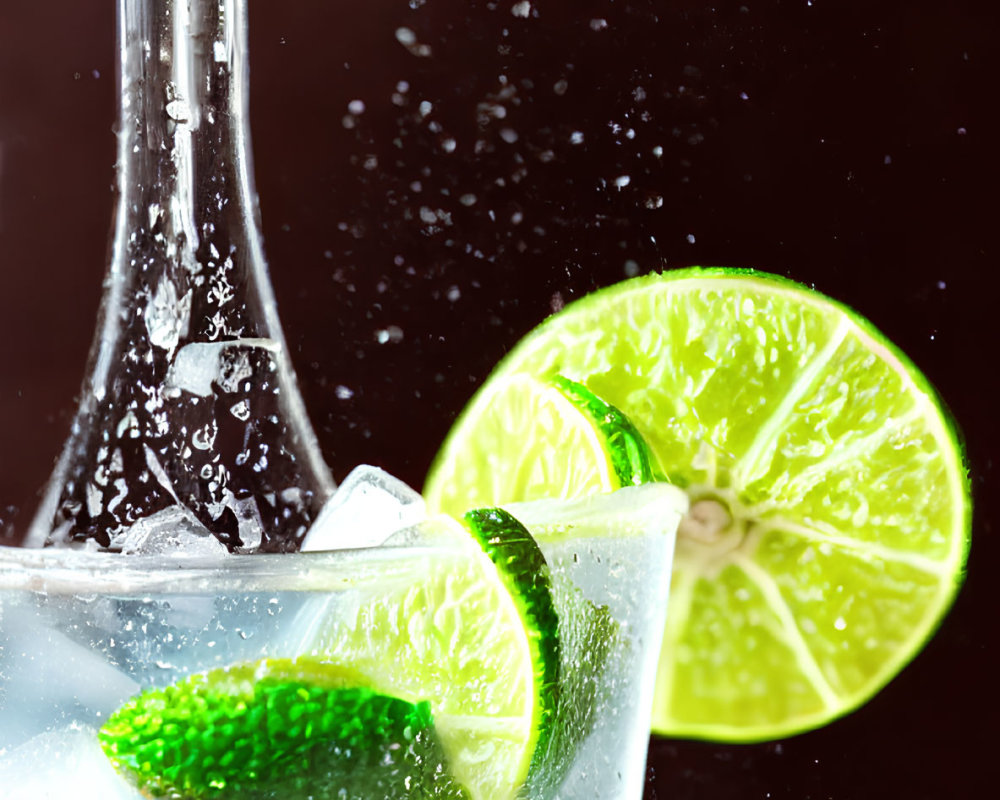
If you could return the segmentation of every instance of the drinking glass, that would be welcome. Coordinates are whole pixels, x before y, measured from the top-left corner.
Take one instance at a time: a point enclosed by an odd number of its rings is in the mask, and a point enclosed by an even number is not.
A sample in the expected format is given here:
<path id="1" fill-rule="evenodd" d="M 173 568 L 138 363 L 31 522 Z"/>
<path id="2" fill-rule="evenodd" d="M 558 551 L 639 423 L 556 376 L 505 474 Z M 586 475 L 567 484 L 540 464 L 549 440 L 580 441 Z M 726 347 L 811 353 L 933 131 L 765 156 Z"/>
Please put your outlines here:
<path id="1" fill-rule="evenodd" d="M 154 555 L 127 555 L 73 549 L 0 548 L 0 782 L 7 800 L 39 797 L 69 798 L 210 797 L 226 798 L 353 797 L 470 797 L 476 800 L 509 795 L 482 779 L 464 791 L 453 783 L 475 769 L 507 763 L 502 754 L 525 745 L 511 734 L 510 722 L 489 719 L 491 705 L 510 688 L 487 680 L 491 659 L 483 655 L 482 627 L 463 615 L 473 592 L 453 594 L 444 587 L 479 587 L 484 554 L 455 520 L 438 516 L 394 533 L 384 546 L 330 551 L 251 555 L 190 554 L 176 548 Z M 652 688 L 667 598 L 674 530 L 680 518 L 679 489 L 655 483 L 569 504 L 544 502 L 511 505 L 510 511 L 536 534 L 547 565 L 531 581 L 545 573 L 558 622 L 557 681 L 543 689 L 555 697 L 547 743 L 533 759 L 521 797 L 637 800 L 642 794 Z M 256 710 L 248 699 L 221 722 L 206 699 L 177 724 L 177 713 L 155 729 L 152 759 L 167 766 L 138 774 L 113 766 L 110 756 L 126 758 L 101 743 L 118 710 L 141 693 L 163 692 L 144 708 L 144 722 L 183 707 L 170 687 L 206 674 L 263 687 L 268 664 L 284 664 L 302 692 L 346 671 L 356 682 L 450 714 L 441 718 L 441 750 L 418 751 L 411 764 L 394 740 L 381 752 L 328 757 L 343 742 L 330 733 L 308 735 L 310 754 L 289 767 L 287 729 L 301 721 L 300 713 L 270 706 L 251 723 L 240 722 Z M 222 757 L 203 743 L 207 737 L 269 754 L 266 765 L 222 762 L 218 771 L 184 766 Z M 371 519 L 362 516 L 337 533 L 346 543 L 370 534 Z M 624 507 L 632 523 L 612 534 L 598 522 Z M 484 668 L 462 678 L 471 685 L 456 687 L 457 673 L 471 662 Z M 457 717 L 448 702 L 455 695 L 468 698 Z M 364 722 L 344 717 L 335 722 L 347 730 Z M 137 772 L 144 759 L 134 754 L 128 762 Z M 230 728 L 247 724 L 240 739 Z M 344 761 L 357 761 L 353 774 Z M 214 784 L 197 783 L 206 774 Z"/>

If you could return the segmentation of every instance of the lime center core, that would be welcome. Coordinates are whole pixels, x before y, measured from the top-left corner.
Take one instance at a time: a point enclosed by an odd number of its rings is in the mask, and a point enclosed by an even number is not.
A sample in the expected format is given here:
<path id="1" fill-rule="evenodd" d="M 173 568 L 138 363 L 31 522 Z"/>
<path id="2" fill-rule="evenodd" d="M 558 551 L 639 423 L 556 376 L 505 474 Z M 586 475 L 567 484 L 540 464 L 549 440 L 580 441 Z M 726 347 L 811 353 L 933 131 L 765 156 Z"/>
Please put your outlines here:
<path id="1" fill-rule="evenodd" d="M 680 562 L 696 569 L 701 574 L 707 577 L 713 577 L 727 564 L 746 556 L 751 555 L 760 536 L 754 535 L 753 521 L 742 511 L 742 507 L 734 497 L 731 503 L 716 490 L 706 493 L 705 487 L 689 488 L 690 508 L 678 527 L 677 555 Z"/>
<path id="2" fill-rule="evenodd" d="M 682 520 L 678 529 L 678 535 L 700 543 L 711 545 L 721 543 L 733 526 L 734 521 L 729 509 L 725 503 L 718 499 L 712 498 L 702 498 L 692 502 L 688 512 Z"/>

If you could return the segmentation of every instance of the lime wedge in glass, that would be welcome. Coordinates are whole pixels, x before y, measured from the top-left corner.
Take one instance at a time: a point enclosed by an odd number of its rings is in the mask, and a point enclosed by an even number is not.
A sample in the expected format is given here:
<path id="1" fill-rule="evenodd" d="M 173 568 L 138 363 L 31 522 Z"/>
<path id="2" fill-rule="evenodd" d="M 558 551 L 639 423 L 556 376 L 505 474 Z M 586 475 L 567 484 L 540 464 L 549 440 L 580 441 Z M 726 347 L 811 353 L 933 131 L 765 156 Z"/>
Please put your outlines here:
<path id="1" fill-rule="evenodd" d="M 145 796 L 227 800 L 307 800 L 320 796 L 403 798 L 430 797 L 460 800 L 468 797 L 446 772 L 435 773 L 444 758 L 435 735 L 428 703 L 412 704 L 367 688 L 363 675 L 312 659 L 267 659 L 192 675 L 164 688 L 146 690 L 116 711 L 99 731 L 100 744 L 116 769 L 130 778 Z M 434 786 L 425 795 L 407 790 L 410 786 Z"/>
<path id="2" fill-rule="evenodd" d="M 655 477 L 685 489 L 693 505 L 680 531 L 653 714 L 653 731 L 669 735 L 748 742 L 789 735 L 820 725 L 859 706 L 894 676 L 919 650 L 943 617 L 961 581 L 968 544 L 970 513 L 969 487 L 959 435 L 930 384 L 902 353 L 852 310 L 787 279 L 751 271 L 692 269 L 634 279 L 584 298 L 540 325 L 504 359 L 458 419 L 431 468 L 424 491 L 430 509 L 460 513 L 466 506 L 501 504 L 543 496 L 578 497 Z"/>

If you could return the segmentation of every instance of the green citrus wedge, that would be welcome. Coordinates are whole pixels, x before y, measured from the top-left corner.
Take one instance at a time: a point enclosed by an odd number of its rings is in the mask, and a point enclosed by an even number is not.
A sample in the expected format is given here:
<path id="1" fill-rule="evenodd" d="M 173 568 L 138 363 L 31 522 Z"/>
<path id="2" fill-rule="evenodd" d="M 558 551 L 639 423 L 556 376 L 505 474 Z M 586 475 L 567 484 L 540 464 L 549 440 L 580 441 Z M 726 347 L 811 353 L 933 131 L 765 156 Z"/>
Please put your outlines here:
<path id="1" fill-rule="evenodd" d="M 512 799 L 527 779 L 536 749 L 546 741 L 558 697 L 559 663 L 558 617 L 549 590 L 548 569 L 535 541 L 511 515 L 498 509 L 470 511 L 462 523 L 444 515 L 415 529 L 413 545 L 433 547 L 435 555 L 420 578 L 397 582 L 388 579 L 358 593 L 348 604 L 338 604 L 323 614 L 309 652 L 364 673 L 368 685 L 412 703 L 430 702 L 436 733 L 448 758 L 448 769 L 474 800 Z"/>
<path id="2" fill-rule="evenodd" d="M 147 690 L 118 709 L 99 731 L 100 744 L 118 771 L 127 776 L 146 796 L 185 798 L 189 800 L 305 800 L 321 796 L 399 798 L 468 798 L 446 772 L 437 773 L 435 767 L 445 761 L 434 733 L 428 702 L 414 705 L 366 687 L 363 675 L 314 659 L 267 659 L 191 675 L 167 687 Z"/>
<path id="3" fill-rule="evenodd" d="M 814 728 L 861 705 L 906 665 L 940 623 L 961 581 L 968 544 L 971 501 L 959 435 L 930 385 L 910 361 L 865 320 L 841 304 L 788 280 L 753 271 L 691 269 L 633 279 L 580 300 L 537 327 L 502 361 L 459 418 L 432 466 L 424 489 L 429 508 L 459 513 L 471 505 L 494 505 L 544 496 L 577 497 L 656 477 L 686 489 L 692 508 L 679 533 L 653 716 L 653 731 L 667 735 L 736 741 L 771 739 Z"/>

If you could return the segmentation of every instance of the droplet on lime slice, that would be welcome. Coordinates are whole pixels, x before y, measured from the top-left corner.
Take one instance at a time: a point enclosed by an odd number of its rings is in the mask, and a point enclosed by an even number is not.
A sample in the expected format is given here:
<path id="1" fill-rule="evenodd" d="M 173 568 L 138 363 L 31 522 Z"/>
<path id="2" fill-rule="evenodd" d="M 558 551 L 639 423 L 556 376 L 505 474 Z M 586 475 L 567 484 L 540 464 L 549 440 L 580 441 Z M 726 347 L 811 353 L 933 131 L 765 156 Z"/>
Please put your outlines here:
<path id="1" fill-rule="evenodd" d="M 432 467 L 424 490 L 430 509 L 460 513 L 470 505 L 493 505 L 545 496 L 577 497 L 636 481 L 613 467 L 627 460 L 601 414 L 595 415 L 579 397 L 588 394 L 623 416 L 649 448 L 650 470 L 687 491 L 693 508 L 680 530 L 653 717 L 653 730 L 668 735 L 743 741 L 780 737 L 816 727 L 861 705 L 907 664 L 939 624 L 961 581 L 969 536 L 970 492 L 958 433 L 930 384 L 901 352 L 852 310 L 791 281 L 752 271 L 692 269 L 634 279 L 584 298 L 540 325 L 501 362 L 455 424 Z"/>

